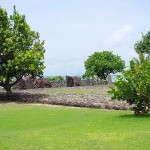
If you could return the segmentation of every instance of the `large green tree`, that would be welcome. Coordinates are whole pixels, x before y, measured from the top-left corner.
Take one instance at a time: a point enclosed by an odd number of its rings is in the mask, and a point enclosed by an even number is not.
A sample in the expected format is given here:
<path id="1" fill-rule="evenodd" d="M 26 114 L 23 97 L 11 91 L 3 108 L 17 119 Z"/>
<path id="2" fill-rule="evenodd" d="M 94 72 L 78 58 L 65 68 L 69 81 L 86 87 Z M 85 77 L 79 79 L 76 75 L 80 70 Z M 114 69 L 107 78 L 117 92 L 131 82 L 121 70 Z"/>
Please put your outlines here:
<path id="1" fill-rule="evenodd" d="M 109 51 L 104 51 L 100 52 L 94 52 L 94 54 L 90 55 L 86 61 L 85 62 L 85 69 L 86 71 L 84 75 L 82 76 L 85 77 L 94 77 L 96 74 L 100 79 L 104 79 L 105 80 L 107 76 L 111 73 L 115 73 L 120 72 L 125 68 L 125 63 L 121 58 L 120 56 L 116 55 Z"/>
<path id="2" fill-rule="evenodd" d="M 0 86 L 1 86 L 6 90 L 8 95 L 12 95 L 11 88 L 14 85 L 25 75 L 27 74 L 31 74 L 35 76 L 39 75 L 39 76 L 43 74 L 43 71 L 42 71 L 45 67 L 43 62 L 45 49 L 44 48 L 44 41 L 40 41 L 39 38 L 39 33 L 31 30 L 30 26 L 27 23 L 24 15 L 19 14 L 14 5 L 13 15 L 8 16 L 8 14 L 6 10 L 0 7 Z"/>
<path id="3" fill-rule="evenodd" d="M 142 53 L 143 54 L 148 54 L 150 57 L 150 32 L 146 33 L 148 34 L 142 35 L 142 40 L 141 40 L 137 42 L 136 42 L 135 46 L 135 50 L 138 54 Z"/>

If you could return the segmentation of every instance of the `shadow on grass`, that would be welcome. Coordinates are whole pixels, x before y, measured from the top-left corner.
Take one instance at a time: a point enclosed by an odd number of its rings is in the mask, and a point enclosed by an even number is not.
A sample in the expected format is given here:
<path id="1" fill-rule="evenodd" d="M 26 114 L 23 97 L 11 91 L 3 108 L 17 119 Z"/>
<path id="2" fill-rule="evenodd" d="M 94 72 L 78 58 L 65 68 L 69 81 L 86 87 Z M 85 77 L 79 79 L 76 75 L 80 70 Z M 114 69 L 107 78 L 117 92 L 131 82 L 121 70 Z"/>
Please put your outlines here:
<path id="1" fill-rule="evenodd" d="M 133 114 L 128 114 L 117 116 L 120 118 L 124 119 L 137 118 L 150 118 L 150 113 L 148 113 L 141 115 L 134 115 L 134 111 Z"/>
<path id="2" fill-rule="evenodd" d="M 47 97 L 46 95 L 42 94 L 36 94 L 24 93 L 18 92 L 20 93 L 12 93 L 14 94 L 10 97 L 6 96 L 6 93 L 0 93 L 0 103 L 17 102 L 30 103 L 39 102 L 43 99 Z"/>

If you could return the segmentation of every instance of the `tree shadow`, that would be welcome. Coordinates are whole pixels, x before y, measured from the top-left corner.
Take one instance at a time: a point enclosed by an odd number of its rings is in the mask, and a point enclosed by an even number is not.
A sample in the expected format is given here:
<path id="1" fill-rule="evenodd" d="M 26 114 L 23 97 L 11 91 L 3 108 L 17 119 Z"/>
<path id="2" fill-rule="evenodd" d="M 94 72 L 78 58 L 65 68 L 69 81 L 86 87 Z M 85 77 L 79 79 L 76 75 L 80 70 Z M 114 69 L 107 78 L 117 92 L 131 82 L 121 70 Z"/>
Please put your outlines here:
<path id="1" fill-rule="evenodd" d="M 124 119 L 137 118 L 137 119 L 140 118 L 150 118 L 150 113 L 148 113 L 141 115 L 134 115 L 134 113 L 132 114 L 128 114 L 117 116 L 120 118 Z"/>
<path id="2" fill-rule="evenodd" d="M 43 94 L 39 94 L 25 93 L 20 93 L 22 92 L 16 93 L 12 93 L 14 94 L 10 97 L 6 96 L 6 93 L 2 92 L 0 94 L 0 103 L 16 102 L 29 103 L 41 102 L 44 98 L 47 98 L 47 96 Z"/>

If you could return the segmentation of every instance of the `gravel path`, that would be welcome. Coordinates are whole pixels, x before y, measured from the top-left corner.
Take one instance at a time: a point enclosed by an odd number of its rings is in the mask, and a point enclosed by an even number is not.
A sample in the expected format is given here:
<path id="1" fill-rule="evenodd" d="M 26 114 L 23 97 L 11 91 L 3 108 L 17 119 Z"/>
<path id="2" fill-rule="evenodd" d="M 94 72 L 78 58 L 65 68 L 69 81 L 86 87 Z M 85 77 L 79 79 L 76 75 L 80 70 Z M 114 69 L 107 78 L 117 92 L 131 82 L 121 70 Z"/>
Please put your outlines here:
<path id="1" fill-rule="evenodd" d="M 29 103 L 41 103 L 45 104 L 62 105 L 66 106 L 83 107 L 95 108 L 104 109 L 115 109 L 120 110 L 118 109 L 125 110 L 133 108 L 125 102 L 121 101 L 112 101 L 110 97 L 107 92 L 108 90 L 108 85 L 101 85 L 99 86 L 94 86 L 74 87 L 67 87 L 43 89 L 37 89 L 17 90 L 13 90 L 14 95 L 11 99 L 7 99 L 5 96 L 5 95 L 4 91 L 0 90 L 0 101 L 15 101 Z"/>

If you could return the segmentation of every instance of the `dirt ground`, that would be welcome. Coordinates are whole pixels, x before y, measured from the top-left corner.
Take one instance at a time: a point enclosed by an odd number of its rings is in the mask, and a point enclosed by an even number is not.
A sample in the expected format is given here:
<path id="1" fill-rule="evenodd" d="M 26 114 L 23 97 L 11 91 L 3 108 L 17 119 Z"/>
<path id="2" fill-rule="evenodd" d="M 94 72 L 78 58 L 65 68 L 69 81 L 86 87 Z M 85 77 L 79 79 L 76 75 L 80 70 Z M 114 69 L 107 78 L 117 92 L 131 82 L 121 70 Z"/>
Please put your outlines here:
<path id="1" fill-rule="evenodd" d="M 31 103 L 40 103 L 44 104 L 61 105 L 67 106 L 82 107 L 94 108 L 103 109 L 111 109 L 124 110 L 128 110 L 132 108 L 133 107 L 123 101 L 116 101 L 118 100 L 113 101 L 111 100 L 111 96 L 107 93 L 109 85 L 101 85 L 97 86 L 93 86 L 75 87 L 69 87 L 53 88 L 33 89 L 19 90 L 13 89 L 13 97 L 9 98 L 5 96 L 6 92 L 1 89 L 0 90 L 0 103 L 14 101 L 14 102 Z"/>

